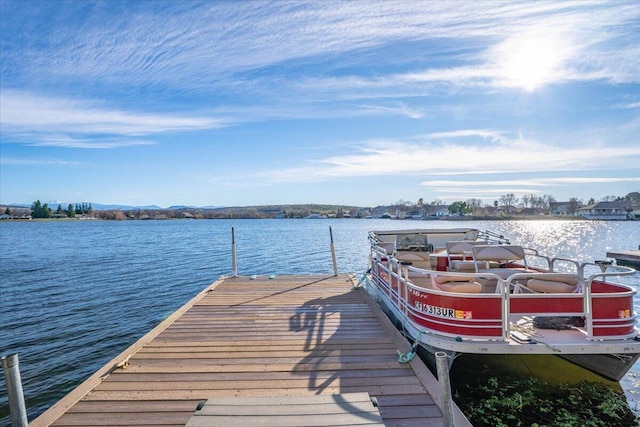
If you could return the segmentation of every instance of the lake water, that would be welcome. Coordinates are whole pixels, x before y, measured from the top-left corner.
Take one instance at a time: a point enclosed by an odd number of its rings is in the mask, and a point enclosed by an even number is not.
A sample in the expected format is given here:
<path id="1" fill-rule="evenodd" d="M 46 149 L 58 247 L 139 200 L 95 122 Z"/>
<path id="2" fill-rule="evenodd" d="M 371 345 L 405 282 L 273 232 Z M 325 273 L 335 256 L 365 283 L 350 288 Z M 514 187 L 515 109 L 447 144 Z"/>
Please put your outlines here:
<path id="1" fill-rule="evenodd" d="M 465 222 L 337 219 L 297 220 L 276 220 L 81 221 L 1 222 L 0 227 L 0 355 L 18 353 L 29 420 L 33 419 L 219 277 L 231 274 L 231 227 L 235 228 L 239 275 L 333 274 L 328 227 L 332 227 L 339 272 L 361 274 L 366 270 L 369 250 L 367 231 L 380 229 L 472 227 L 504 234 L 513 243 L 540 249 L 541 253 L 552 256 L 575 257 L 585 261 L 605 258 L 607 251 L 636 249 L 640 243 L 640 222 L 554 221 L 469 221 Z M 640 367 L 638 363 L 621 382 L 633 409 L 640 406 Z M 4 380 L 0 384 L 0 425 L 7 425 L 9 413 Z M 636 274 L 618 280 L 640 288 L 640 274 Z M 640 313 L 640 297 L 636 297 L 635 310 Z"/>

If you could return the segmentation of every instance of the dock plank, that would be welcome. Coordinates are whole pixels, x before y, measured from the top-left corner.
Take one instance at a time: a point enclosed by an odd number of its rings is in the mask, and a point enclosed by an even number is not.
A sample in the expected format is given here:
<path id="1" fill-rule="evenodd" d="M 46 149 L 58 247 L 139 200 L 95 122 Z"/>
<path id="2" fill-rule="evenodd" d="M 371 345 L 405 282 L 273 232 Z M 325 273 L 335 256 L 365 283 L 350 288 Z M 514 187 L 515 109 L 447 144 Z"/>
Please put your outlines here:
<path id="1" fill-rule="evenodd" d="M 33 422 L 31 426 L 99 425 L 184 425 L 193 419 L 198 402 L 236 401 L 227 418 L 217 418 L 219 425 L 231 425 L 245 415 L 245 425 L 262 422 L 256 412 L 239 409 L 239 403 L 259 399 L 287 406 L 279 409 L 293 418 L 318 425 L 356 425 L 374 422 L 369 413 L 354 407 L 347 413 L 333 414 L 320 403 L 315 403 L 317 412 L 305 420 L 303 405 L 295 405 L 296 399 L 328 399 L 359 394 L 375 397 L 380 405 L 375 411 L 387 426 L 404 425 L 443 426 L 436 380 L 417 357 L 405 366 L 397 362 L 398 352 L 407 352 L 409 346 L 363 289 L 353 289 L 353 276 L 333 276 L 278 276 L 274 279 L 239 277 L 222 279 L 212 285 L 108 364 Z M 456 426 L 470 425 L 464 416 L 455 408 Z M 115 366 L 126 359 L 128 363 L 124 368 Z"/>
<path id="2" fill-rule="evenodd" d="M 358 425 L 383 426 L 382 419 L 378 410 L 373 404 L 368 393 L 351 393 L 330 396 L 320 395 L 279 398 L 249 397 L 241 399 L 226 397 L 209 399 L 188 421 L 187 426 L 247 426 L 282 427 L 323 426 L 353 426 Z"/>

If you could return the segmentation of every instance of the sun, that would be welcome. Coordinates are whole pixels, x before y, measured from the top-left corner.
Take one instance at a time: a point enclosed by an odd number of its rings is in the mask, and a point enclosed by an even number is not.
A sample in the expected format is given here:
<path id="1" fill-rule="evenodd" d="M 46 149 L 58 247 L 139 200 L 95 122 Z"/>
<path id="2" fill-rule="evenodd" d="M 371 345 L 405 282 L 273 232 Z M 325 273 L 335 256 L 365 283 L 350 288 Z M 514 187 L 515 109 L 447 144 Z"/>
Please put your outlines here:
<path id="1" fill-rule="evenodd" d="M 507 79 L 515 86 L 520 87 L 526 91 L 531 92 L 552 80 L 557 65 L 557 61 L 552 52 L 550 46 L 545 46 L 538 41 L 531 41 L 524 44 L 517 50 L 513 52 L 505 64 L 505 71 Z"/>
<path id="2" fill-rule="evenodd" d="M 532 92 L 546 84 L 556 81 L 559 77 L 560 69 L 563 62 L 563 52 L 562 43 L 555 38 L 549 35 L 529 33 L 508 39 L 498 45 L 495 51 L 498 69 L 497 71 L 504 86 L 520 88 L 528 92 Z"/>

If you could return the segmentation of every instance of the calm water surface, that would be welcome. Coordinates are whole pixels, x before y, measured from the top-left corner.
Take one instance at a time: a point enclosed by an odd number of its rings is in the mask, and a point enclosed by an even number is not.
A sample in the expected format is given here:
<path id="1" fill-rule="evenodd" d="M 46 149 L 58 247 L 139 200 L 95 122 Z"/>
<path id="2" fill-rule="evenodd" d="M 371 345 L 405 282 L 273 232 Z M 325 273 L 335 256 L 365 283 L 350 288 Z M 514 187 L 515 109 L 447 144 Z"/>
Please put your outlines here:
<path id="1" fill-rule="evenodd" d="M 500 232 L 517 244 L 539 248 L 540 252 L 552 256 L 575 257 L 585 261 L 604 258 L 607 251 L 636 249 L 640 243 L 640 222 L 552 221 L 469 221 L 461 222 L 334 219 L 328 220 L 228 220 L 0 222 L 0 355 L 18 353 L 29 419 L 33 419 L 211 283 L 223 275 L 231 274 L 231 226 L 236 230 L 238 273 L 242 275 L 299 274 L 332 274 L 329 231 L 332 226 L 339 271 L 360 274 L 367 269 L 368 248 L 367 231 L 385 229 L 472 227 Z M 640 407 L 640 367 L 637 363 L 621 383 L 633 409 Z M 0 426 L 9 423 L 5 382 L 0 380 Z M 640 288 L 640 274 L 618 280 Z M 640 296 L 634 306 L 640 313 Z"/>

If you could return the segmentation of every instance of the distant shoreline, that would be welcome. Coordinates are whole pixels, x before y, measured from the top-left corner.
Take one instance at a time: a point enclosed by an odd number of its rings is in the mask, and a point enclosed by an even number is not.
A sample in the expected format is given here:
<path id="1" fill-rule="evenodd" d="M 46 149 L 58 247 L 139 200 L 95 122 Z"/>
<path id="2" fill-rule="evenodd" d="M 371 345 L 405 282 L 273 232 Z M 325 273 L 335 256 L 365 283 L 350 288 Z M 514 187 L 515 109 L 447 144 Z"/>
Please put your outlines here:
<path id="1" fill-rule="evenodd" d="M 595 221 L 583 217 L 573 216 L 551 216 L 547 215 L 543 216 L 533 215 L 511 216 L 475 216 L 453 217 L 439 217 L 419 219 L 415 219 L 407 218 L 403 219 L 391 218 L 370 218 L 348 217 L 318 218 L 311 218 L 297 217 L 293 218 L 273 217 L 260 217 L 240 216 L 204 218 L 146 218 L 142 219 L 134 218 L 113 219 L 93 217 L 76 218 L 35 218 L 29 219 L 25 218 L 3 219 L 0 223 L 7 222 L 62 222 L 85 221 L 165 221 L 188 220 L 235 220 L 239 219 L 256 220 L 268 220 L 272 219 L 293 220 L 308 220 L 312 221 L 323 220 L 359 220 L 363 221 L 372 220 L 405 221 L 421 222 L 442 221 L 458 222 L 475 221 L 548 221 Z"/>
<path id="2" fill-rule="evenodd" d="M 582 216 L 566 215 L 550 215 L 547 210 L 538 209 L 532 213 L 530 208 L 525 212 L 513 209 L 508 213 L 502 209 L 497 212 L 486 212 L 487 208 L 466 215 L 452 214 L 441 207 L 437 210 L 428 209 L 420 215 L 416 214 L 416 209 L 402 209 L 392 206 L 380 206 L 373 208 L 364 208 L 355 206 L 307 204 L 305 205 L 270 205 L 214 208 L 148 209 L 133 209 L 129 210 L 111 209 L 95 209 L 82 213 L 76 213 L 74 217 L 69 217 L 59 212 L 50 212 L 50 218 L 32 218 L 33 211 L 28 208 L 9 208 L 11 212 L 0 216 L 0 222 L 11 221 L 69 221 L 114 220 L 118 221 L 137 220 L 211 219 L 308 219 L 312 220 L 323 219 L 380 219 L 414 221 L 500 221 L 506 220 L 517 221 L 593 221 Z"/>

